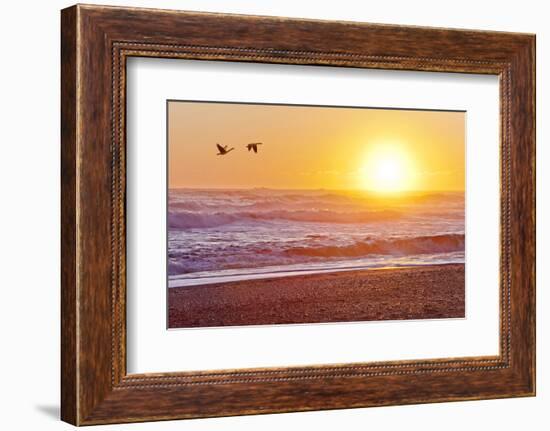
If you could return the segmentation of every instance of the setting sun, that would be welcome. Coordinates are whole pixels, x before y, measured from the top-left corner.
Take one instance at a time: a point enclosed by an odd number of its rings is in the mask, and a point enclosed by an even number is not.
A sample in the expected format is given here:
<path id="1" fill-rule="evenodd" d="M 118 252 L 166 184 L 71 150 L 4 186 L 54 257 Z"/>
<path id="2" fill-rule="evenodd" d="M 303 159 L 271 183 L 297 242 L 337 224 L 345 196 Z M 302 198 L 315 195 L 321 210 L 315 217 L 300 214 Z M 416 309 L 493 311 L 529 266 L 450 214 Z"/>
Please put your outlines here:
<path id="1" fill-rule="evenodd" d="M 368 153 L 361 173 L 361 180 L 365 189 L 380 192 L 397 192 L 406 190 L 410 190 L 414 188 L 414 173 L 412 160 L 405 151 L 397 147 L 380 145 L 381 146 Z"/>

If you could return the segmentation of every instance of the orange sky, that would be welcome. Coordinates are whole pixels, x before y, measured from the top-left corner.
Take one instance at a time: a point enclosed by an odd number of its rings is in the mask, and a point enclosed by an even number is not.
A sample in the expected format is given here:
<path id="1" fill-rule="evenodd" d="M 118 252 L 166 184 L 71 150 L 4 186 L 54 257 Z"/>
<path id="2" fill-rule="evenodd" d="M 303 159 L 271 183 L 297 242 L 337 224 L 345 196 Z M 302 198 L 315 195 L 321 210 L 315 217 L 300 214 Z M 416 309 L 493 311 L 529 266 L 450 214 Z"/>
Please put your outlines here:
<path id="1" fill-rule="evenodd" d="M 234 188 L 263 187 L 289 189 L 316 189 L 394 191 L 416 190 L 420 191 L 465 190 L 465 112 L 394 110 L 353 108 L 236 104 L 170 101 L 168 105 L 169 187 L 214 188 Z M 217 156 L 216 142 L 236 149 L 225 156 Z M 246 151 L 245 144 L 259 141 L 264 142 L 257 154 Z"/>

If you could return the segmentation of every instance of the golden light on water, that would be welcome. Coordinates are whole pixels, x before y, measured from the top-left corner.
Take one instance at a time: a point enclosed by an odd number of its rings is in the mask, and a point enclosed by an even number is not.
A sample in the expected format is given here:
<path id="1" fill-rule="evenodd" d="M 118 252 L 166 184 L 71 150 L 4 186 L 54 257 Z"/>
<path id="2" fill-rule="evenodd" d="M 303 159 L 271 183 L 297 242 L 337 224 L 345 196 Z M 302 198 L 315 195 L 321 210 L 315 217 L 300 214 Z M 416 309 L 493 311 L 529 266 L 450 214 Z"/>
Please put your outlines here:
<path id="1" fill-rule="evenodd" d="M 366 154 L 363 165 L 360 169 L 360 180 L 364 189 L 382 193 L 391 193 L 415 189 L 415 171 L 414 162 L 410 154 L 399 145 L 391 144 L 380 144 L 372 149 Z"/>

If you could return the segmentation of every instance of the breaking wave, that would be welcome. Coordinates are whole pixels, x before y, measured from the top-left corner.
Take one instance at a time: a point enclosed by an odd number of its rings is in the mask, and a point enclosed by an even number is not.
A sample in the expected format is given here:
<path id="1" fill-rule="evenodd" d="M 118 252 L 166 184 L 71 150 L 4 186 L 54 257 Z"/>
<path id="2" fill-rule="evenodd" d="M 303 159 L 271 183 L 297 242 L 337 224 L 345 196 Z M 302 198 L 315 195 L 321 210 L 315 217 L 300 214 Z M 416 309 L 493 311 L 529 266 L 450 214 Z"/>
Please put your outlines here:
<path id="1" fill-rule="evenodd" d="M 295 247 L 285 250 L 286 254 L 298 256 L 323 257 L 357 257 L 375 254 L 382 255 L 397 255 L 422 254 L 445 253 L 464 250 L 464 240 L 465 238 L 463 234 L 445 234 L 441 235 L 437 235 L 406 238 L 382 239 L 370 241 L 360 241 L 353 244 L 341 246 L 301 247 Z"/>
<path id="2" fill-rule="evenodd" d="M 168 220 L 170 229 L 185 229 L 217 227 L 238 222 L 256 222 L 280 220 L 302 222 L 333 223 L 364 223 L 382 220 L 386 221 L 398 219 L 402 214 L 398 211 L 389 210 L 373 211 L 339 212 L 331 211 L 303 210 L 288 211 L 290 210 L 277 210 L 273 211 L 253 212 L 243 211 L 245 212 L 233 212 L 199 213 L 190 211 L 170 212 Z"/>

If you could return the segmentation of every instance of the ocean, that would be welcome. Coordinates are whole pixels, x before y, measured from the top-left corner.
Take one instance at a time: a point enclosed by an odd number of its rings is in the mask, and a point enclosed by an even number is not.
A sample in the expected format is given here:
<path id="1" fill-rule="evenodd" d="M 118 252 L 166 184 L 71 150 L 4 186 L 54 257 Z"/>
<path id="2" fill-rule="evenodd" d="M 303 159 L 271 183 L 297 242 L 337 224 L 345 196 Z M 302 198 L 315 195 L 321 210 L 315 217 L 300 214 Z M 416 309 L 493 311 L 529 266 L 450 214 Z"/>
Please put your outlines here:
<path id="1" fill-rule="evenodd" d="M 465 237 L 464 233 L 465 211 L 464 192 L 407 193 L 385 196 L 359 191 L 301 190 L 277 190 L 258 188 L 242 190 L 196 189 L 170 189 L 168 195 L 168 287 L 192 286 L 249 279 L 281 277 L 290 275 L 359 269 L 397 267 L 453 263 L 464 263 Z"/>

